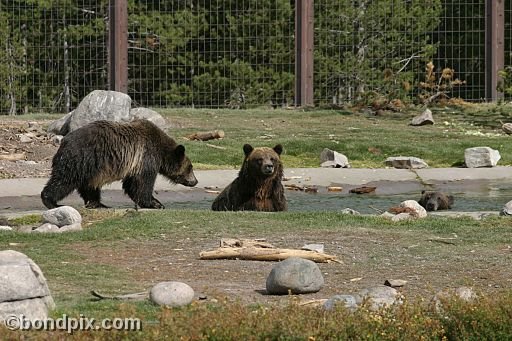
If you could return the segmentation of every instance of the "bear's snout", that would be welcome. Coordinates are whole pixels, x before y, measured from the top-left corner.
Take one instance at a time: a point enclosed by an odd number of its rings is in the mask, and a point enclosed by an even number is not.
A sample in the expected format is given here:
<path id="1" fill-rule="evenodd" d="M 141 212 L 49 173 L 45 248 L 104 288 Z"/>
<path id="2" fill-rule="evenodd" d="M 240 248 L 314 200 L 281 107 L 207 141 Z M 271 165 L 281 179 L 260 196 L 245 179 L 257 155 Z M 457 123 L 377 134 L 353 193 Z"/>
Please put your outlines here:
<path id="1" fill-rule="evenodd" d="M 274 169 L 274 168 L 273 164 L 266 164 L 264 165 L 263 166 L 263 173 L 267 175 L 269 175 L 273 173 Z"/>
<path id="2" fill-rule="evenodd" d="M 426 206 L 426 210 L 429 211 L 433 211 L 437 210 L 437 203 L 435 202 L 428 202 Z"/>

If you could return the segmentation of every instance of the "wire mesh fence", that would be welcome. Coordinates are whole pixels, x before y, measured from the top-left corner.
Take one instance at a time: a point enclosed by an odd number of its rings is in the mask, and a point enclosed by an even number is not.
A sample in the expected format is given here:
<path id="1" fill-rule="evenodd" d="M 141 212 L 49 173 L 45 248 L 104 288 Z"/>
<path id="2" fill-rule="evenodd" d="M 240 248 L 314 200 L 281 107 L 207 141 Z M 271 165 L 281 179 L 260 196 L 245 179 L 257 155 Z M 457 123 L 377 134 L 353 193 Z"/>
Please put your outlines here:
<path id="1" fill-rule="evenodd" d="M 128 2 L 128 93 L 136 106 L 171 107 L 239 108 L 258 106 L 276 107 L 293 105 L 295 68 L 294 45 L 295 0 L 134 0 Z M 411 101 L 428 98 L 440 90 L 439 85 L 445 80 L 443 93 L 470 101 L 480 101 L 485 98 L 486 66 L 485 44 L 486 40 L 485 0 L 314 0 L 314 97 L 316 106 L 336 106 L 380 96 Z M 0 0 L 0 114 L 18 114 L 30 112 L 69 112 L 92 90 L 109 88 L 107 57 L 108 11 L 109 0 L 46 0 L 42 1 Z M 512 66 L 512 3 L 505 0 L 505 66 Z"/>

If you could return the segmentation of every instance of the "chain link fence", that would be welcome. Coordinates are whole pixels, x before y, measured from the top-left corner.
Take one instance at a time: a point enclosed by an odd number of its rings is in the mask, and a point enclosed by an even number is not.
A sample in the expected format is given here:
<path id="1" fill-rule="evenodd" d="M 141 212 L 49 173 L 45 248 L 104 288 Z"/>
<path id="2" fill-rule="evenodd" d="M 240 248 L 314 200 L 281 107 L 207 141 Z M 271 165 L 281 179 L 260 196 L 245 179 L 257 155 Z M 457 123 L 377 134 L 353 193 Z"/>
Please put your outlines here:
<path id="1" fill-rule="evenodd" d="M 240 108 L 259 106 L 278 107 L 293 105 L 295 70 L 294 43 L 295 0 L 290 0 L 129 0 L 128 6 L 128 92 L 136 106 L 161 107 Z M 485 97 L 486 66 L 485 61 L 485 0 L 314 0 L 314 97 L 316 106 L 337 106 L 382 96 L 410 101 L 428 98 L 441 90 L 449 96 L 471 101 L 482 101 Z M 25 1 L 0 0 L 0 114 L 19 114 L 31 112 L 69 112 L 93 89 L 109 89 L 107 60 L 108 12 L 109 0 L 91 1 L 57 0 Z M 512 66 L 512 1 L 505 1 L 505 66 Z M 443 89 L 437 85 L 447 80 Z"/>

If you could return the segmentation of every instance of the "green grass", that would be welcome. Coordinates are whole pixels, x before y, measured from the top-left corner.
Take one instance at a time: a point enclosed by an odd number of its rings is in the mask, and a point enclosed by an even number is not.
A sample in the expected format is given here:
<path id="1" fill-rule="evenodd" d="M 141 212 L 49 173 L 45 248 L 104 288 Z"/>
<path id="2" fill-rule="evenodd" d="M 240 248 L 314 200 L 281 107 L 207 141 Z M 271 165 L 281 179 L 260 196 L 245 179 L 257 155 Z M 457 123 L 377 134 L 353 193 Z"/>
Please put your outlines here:
<path id="1" fill-rule="evenodd" d="M 378 117 L 345 111 L 327 110 L 264 110 L 260 109 L 248 110 L 213 110 L 167 109 L 158 111 L 172 122 L 179 122 L 183 129 L 170 129 L 170 134 L 179 140 L 190 133 L 218 129 L 224 130 L 226 135 L 225 139 L 202 142 L 180 140 L 187 146 L 189 155 L 196 164 L 196 168 L 230 168 L 239 166 L 243 158 L 242 145 L 248 143 L 258 146 L 272 146 L 280 142 L 286 149 L 282 157 L 285 167 L 319 167 L 319 153 L 326 147 L 345 154 L 353 167 L 384 168 L 383 161 L 390 156 L 415 156 L 423 159 L 432 167 L 448 167 L 461 165 L 464 160 L 464 150 L 469 147 L 486 146 L 499 150 L 502 157 L 500 165 L 510 165 L 512 161 L 512 144 L 508 143 L 509 137 L 502 132 L 500 121 L 507 122 L 512 114 L 512 106 L 490 104 L 488 105 L 475 105 L 465 109 L 441 108 L 433 108 L 436 125 L 431 126 L 413 127 L 409 125 L 410 119 L 423 109 L 411 109 L 407 112 L 390 114 L 383 117 Z M 226 149 L 216 149 L 206 144 L 214 145 Z M 369 148 L 375 151 L 370 153 Z"/>

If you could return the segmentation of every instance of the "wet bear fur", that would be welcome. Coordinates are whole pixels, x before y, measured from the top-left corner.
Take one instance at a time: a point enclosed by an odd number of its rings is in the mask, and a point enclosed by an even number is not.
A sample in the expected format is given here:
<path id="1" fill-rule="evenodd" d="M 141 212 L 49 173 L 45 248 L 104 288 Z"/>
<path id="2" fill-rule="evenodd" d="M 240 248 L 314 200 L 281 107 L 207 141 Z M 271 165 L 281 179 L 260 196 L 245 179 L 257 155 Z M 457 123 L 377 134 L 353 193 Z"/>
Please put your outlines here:
<path id="1" fill-rule="evenodd" d="M 248 144 L 244 144 L 243 148 L 245 156 L 241 169 L 237 178 L 222 191 L 214 201 L 212 205 L 212 210 L 217 211 L 237 211 L 241 210 L 264 211 L 283 211 L 287 210 L 287 202 L 284 193 L 284 188 L 282 184 L 283 174 L 283 167 L 280 158 L 282 151 L 282 146 L 279 144 L 272 148 L 265 147 L 255 148 Z"/>
<path id="2" fill-rule="evenodd" d="M 428 211 L 445 210 L 450 209 L 454 202 L 454 198 L 452 195 L 448 195 L 442 192 L 436 191 L 422 191 L 422 196 L 418 203 Z"/>
<path id="3" fill-rule="evenodd" d="M 84 201 L 86 208 L 101 208 L 106 206 L 101 203 L 101 189 L 104 185 L 121 179 L 124 192 L 141 208 L 165 208 L 152 194 L 157 174 L 161 174 L 174 183 L 194 187 L 197 183 L 190 160 L 185 154 L 185 147 L 178 144 L 164 132 L 152 123 L 146 120 L 138 120 L 127 123 L 122 123 L 106 121 L 95 121 L 66 135 L 53 158 L 50 178 L 40 195 L 43 203 L 49 209 L 59 206 L 57 202 L 63 199 L 76 189 Z"/>

